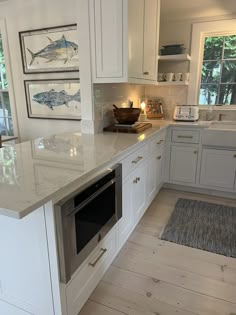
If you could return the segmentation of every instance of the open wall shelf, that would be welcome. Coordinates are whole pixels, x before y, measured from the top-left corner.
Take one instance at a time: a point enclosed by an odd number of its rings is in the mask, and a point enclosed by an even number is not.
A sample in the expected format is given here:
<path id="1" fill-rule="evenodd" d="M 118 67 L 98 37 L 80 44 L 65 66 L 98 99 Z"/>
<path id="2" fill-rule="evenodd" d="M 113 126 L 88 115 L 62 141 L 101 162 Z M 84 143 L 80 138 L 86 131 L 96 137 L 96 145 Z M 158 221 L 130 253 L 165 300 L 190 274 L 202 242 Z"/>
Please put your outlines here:
<path id="1" fill-rule="evenodd" d="M 180 54 L 176 55 L 171 55 L 159 56 L 159 61 L 190 61 L 191 59 L 190 55 L 186 54 Z"/>

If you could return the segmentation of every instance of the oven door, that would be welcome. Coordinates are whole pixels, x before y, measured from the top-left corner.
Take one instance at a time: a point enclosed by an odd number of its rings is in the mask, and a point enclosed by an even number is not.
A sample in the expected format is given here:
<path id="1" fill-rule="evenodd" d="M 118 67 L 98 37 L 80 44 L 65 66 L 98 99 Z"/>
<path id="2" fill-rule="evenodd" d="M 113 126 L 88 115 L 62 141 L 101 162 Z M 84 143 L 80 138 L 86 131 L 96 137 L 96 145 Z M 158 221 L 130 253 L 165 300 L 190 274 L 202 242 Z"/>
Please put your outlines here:
<path id="1" fill-rule="evenodd" d="M 121 185 L 122 181 L 121 172 L 121 166 L 120 164 L 92 181 L 87 187 L 82 189 L 71 198 L 65 202 L 60 207 L 61 218 L 58 241 L 63 243 L 63 248 L 59 245 L 60 262 L 61 280 L 63 283 L 67 283 L 70 279 L 72 274 L 76 271 L 81 264 L 89 255 L 97 245 L 111 229 L 121 217 L 122 213 L 122 198 L 121 194 L 122 190 Z"/>

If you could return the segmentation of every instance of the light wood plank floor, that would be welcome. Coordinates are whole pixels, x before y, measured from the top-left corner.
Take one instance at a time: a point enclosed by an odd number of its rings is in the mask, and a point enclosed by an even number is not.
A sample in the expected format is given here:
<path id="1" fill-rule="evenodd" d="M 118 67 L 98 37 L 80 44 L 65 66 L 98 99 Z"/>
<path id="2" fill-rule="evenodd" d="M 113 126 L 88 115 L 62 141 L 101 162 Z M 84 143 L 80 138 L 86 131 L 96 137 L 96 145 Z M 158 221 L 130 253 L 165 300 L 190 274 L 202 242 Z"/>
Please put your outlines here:
<path id="1" fill-rule="evenodd" d="M 230 258 L 204 251 L 160 240 L 159 237 L 167 222 L 178 198 L 188 198 L 235 206 L 235 202 L 223 198 L 164 189 L 157 196 L 124 246 L 80 313 L 80 315 L 119 315 L 123 314 L 130 315 L 171 315 L 175 314 L 186 315 L 236 315 L 236 259 Z"/>

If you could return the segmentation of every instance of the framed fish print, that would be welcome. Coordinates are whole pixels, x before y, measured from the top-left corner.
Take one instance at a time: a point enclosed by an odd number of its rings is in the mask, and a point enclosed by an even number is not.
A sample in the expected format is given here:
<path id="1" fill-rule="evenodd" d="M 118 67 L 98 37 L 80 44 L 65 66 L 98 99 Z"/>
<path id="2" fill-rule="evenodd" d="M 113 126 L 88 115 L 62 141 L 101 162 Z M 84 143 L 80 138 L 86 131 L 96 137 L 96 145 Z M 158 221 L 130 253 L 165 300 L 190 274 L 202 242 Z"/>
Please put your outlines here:
<path id="1" fill-rule="evenodd" d="M 30 118 L 74 120 L 81 120 L 81 108 L 80 85 L 80 81 L 77 79 L 60 79 L 56 80 L 38 80 L 24 81 L 26 97 L 28 116 Z"/>
<path id="2" fill-rule="evenodd" d="M 57 27 L 40 29 L 21 32 L 19 34 L 21 50 L 23 68 L 24 74 L 37 73 L 66 72 L 69 71 L 79 71 L 79 52 L 78 37 L 77 24 L 69 25 Z"/>

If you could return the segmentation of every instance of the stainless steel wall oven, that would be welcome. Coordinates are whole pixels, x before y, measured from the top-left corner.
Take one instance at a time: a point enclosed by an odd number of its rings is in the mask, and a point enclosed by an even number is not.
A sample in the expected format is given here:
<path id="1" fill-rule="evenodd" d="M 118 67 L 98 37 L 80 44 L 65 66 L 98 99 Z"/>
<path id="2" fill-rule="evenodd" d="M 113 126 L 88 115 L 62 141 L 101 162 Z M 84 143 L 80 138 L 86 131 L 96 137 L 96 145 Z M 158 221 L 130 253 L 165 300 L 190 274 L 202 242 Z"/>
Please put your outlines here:
<path id="1" fill-rule="evenodd" d="M 121 164 L 117 164 L 92 180 L 87 184 L 67 197 L 63 199 L 55 205 L 55 211 L 57 235 L 61 282 L 66 283 L 70 280 L 72 275 L 86 258 L 122 216 L 122 168 Z"/>

